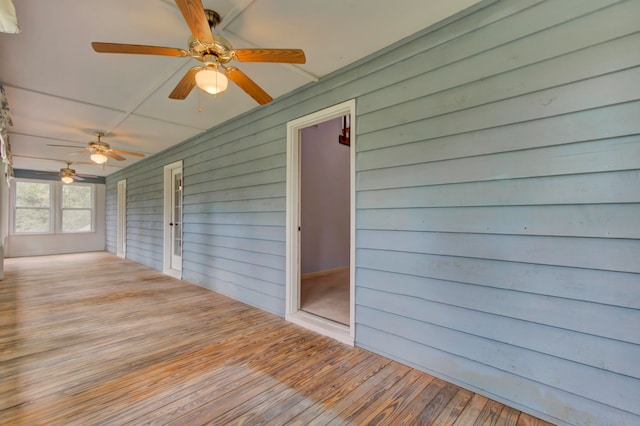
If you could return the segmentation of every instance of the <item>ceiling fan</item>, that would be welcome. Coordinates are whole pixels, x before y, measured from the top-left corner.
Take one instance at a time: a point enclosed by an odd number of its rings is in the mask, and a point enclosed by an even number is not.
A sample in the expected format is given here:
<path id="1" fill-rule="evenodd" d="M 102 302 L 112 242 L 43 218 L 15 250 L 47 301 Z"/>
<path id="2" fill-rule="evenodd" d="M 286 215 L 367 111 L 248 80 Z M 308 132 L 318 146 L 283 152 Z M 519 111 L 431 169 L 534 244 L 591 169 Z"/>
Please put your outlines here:
<path id="1" fill-rule="evenodd" d="M 61 168 L 59 174 L 63 183 L 69 184 L 77 180 L 81 181 L 84 180 L 84 177 L 92 177 L 88 175 L 78 175 L 75 170 L 70 168 L 72 163 L 67 162 L 67 168 Z"/>
<path id="2" fill-rule="evenodd" d="M 188 50 L 177 48 L 142 45 L 96 42 L 92 43 L 93 50 L 100 53 L 142 54 L 183 57 L 190 57 L 202 62 L 204 66 L 195 66 L 188 71 L 170 94 L 168 98 L 181 100 L 186 98 L 196 84 L 201 88 L 211 94 L 222 92 L 227 88 L 228 79 L 232 81 L 261 105 L 271 102 L 273 98 L 245 74 L 233 66 L 226 66 L 232 59 L 241 62 L 264 62 L 304 64 L 306 60 L 303 50 L 299 49 L 233 49 L 229 41 L 213 32 L 213 28 L 220 22 L 220 16 L 214 11 L 204 9 L 201 0 L 175 0 L 176 3 L 192 33 L 188 41 Z"/>
<path id="3" fill-rule="evenodd" d="M 77 174 L 75 170 L 70 168 L 72 162 L 66 162 L 67 166 L 60 169 L 59 173 L 53 172 L 42 172 L 37 174 L 42 174 L 51 175 L 56 174 L 60 177 L 62 182 L 66 184 L 72 183 L 76 180 L 83 181 L 85 177 L 88 178 L 94 178 L 98 177 L 94 175 Z"/>
<path id="4" fill-rule="evenodd" d="M 144 154 L 135 152 L 112 149 L 109 144 L 102 141 L 100 138 L 104 136 L 103 132 L 94 132 L 98 139 L 97 141 L 89 142 L 88 146 L 84 151 L 91 152 L 90 158 L 94 163 L 99 164 L 106 163 L 109 157 L 119 161 L 125 160 L 126 159 L 119 154 L 127 155 L 131 155 L 140 157 L 144 157 Z M 68 147 L 77 148 L 77 146 L 69 145 L 48 144 L 48 146 L 61 147 Z"/>

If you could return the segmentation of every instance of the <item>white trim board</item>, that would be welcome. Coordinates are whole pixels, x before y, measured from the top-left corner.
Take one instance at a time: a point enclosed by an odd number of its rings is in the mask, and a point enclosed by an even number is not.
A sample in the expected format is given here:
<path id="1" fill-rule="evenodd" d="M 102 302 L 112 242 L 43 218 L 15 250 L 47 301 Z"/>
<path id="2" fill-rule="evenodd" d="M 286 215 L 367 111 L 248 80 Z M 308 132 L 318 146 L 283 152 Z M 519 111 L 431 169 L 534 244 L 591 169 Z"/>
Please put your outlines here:
<path id="1" fill-rule="evenodd" d="M 287 123 L 287 171 L 286 192 L 287 196 L 286 209 L 286 284 L 285 319 L 292 322 L 350 345 L 354 345 L 355 339 L 355 171 L 356 144 L 355 129 L 356 101 L 352 99 Z M 341 117 L 350 114 L 350 182 L 350 319 L 348 327 L 307 313 L 300 310 L 300 260 L 299 224 L 300 220 L 300 135 L 302 129 L 336 118 Z"/>
<path id="2" fill-rule="evenodd" d="M 163 262 L 163 273 L 178 279 L 182 279 L 182 270 L 172 267 L 171 255 L 172 253 L 172 231 L 169 225 L 172 216 L 172 197 L 173 195 L 171 190 L 172 186 L 172 170 L 179 168 L 182 172 L 183 166 L 183 162 L 181 160 L 164 166 L 163 172 L 164 178 L 164 203 L 163 208 L 164 212 L 163 219 L 164 239 Z"/>

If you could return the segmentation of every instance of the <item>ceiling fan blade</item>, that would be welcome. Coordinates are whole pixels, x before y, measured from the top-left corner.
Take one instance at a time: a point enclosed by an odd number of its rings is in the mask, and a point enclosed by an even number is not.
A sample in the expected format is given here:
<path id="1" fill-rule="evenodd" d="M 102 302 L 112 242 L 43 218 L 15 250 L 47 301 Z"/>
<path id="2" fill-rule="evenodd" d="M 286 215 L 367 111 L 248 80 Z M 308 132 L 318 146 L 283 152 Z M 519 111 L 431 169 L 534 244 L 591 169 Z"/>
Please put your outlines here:
<path id="1" fill-rule="evenodd" d="M 141 153 L 126 151 L 114 149 L 112 149 L 111 152 L 119 154 L 131 155 L 140 157 L 144 157 L 145 155 Z"/>
<path id="2" fill-rule="evenodd" d="M 194 37 L 201 42 L 213 43 L 214 41 L 211 29 L 207 20 L 201 0 L 175 0 L 176 3 L 182 14 Z"/>
<path id="3" fill-rule="evenodd" d="M 101 53 L 112 53 L 135 54 L 142 54 L 155 55 L 180 57 L 189 56 L 189 52 L 183 49 L 166 47 L 142 45 L 126 44 L 112 43 L 96 42 L 92 42 L 92 46 L 95 51 Z"/>
<path id="4" fill-rule="evenodd" d="M 263 105 L 272 101 L 272 97 L 268 94 L 259 86 L 245 74 L 241 71 L 234 67 L 230 67 L 226 68 L 226 76 L 231 80 L 260 104 Z"/>
<path id="5" fill-rule="evenodd" d="M 110 157 L 115 159 L 119 161 L 121 161 L 125 160 L 125 158 L 111 151 L 104 151 L 103 154 Z"/>
<path id="6" fill-rule="evenodd" d="M 80 175 L 72 175 L 74 176 L 70 176 L 75 180 L 83 181 L 85 180 L 84 178 L 79 176 Z"/>
<path id="7" fill-rule="evenodd" d="M 302 64 L 306 63 L 306 58 L 303 50 L 299 49 L 236 49 L 232 54 L 238 61 L 245 62 L 264 62 L 291 63 Z"/>
<path id="8" fill-rule="evenodd" d="M 186 98 L 189 94 L 196 84 L 195 76 L 203 67 L 193 67 L 187 72 L 176 86 L 169 96 L 169 98 L 173 99 L 182 100 Z"/>
<path id="9" fill-rule="evenodd" d="M 47 144 L 47 146 L 57 147 L 61 147 L 78 148 L 83 148 L 80 146 L 65 145 L 55 144 Z"/>

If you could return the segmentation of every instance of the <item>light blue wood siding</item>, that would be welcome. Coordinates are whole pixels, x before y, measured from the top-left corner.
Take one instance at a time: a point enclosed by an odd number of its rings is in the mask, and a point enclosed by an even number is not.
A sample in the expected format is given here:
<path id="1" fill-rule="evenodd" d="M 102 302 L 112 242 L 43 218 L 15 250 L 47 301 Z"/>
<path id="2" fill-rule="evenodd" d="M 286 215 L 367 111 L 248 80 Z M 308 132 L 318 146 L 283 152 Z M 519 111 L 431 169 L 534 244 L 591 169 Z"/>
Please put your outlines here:
<path id="1" fill-rule="evenodd" d="M 108 249 L 115 252 L 116 181 L 127 177 L 128 232 L 127 257 L 157 269 L 162 269 L 162 167 L 174 161 L 184 160 L 184 279 L 278 314 L 284 315 L 285 273 L 286 122 L 354 97 L 357 103 L 356 344 L 558 423 L 640 425 L 640 57 L 640 1 L 588 0 L 490 0 L 347 68 L 107 178 Z"/>

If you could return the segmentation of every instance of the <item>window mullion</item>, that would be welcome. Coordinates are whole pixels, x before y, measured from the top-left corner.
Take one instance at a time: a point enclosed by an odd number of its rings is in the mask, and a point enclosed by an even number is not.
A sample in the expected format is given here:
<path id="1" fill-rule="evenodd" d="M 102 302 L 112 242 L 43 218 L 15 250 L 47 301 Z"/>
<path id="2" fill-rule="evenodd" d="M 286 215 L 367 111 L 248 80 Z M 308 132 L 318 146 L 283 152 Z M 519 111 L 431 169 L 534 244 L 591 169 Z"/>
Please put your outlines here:
<path id="1" fill-rule="evenodd" d="M 55 226 L 54 233 L 58 234 L 62 232 L 62 182 L 54 182 L 53 184 L 55 188 L 54 191 L 55 192 L 53 210 L 54 220 Z"/>

